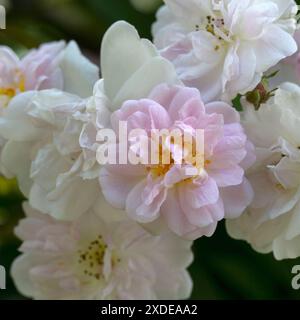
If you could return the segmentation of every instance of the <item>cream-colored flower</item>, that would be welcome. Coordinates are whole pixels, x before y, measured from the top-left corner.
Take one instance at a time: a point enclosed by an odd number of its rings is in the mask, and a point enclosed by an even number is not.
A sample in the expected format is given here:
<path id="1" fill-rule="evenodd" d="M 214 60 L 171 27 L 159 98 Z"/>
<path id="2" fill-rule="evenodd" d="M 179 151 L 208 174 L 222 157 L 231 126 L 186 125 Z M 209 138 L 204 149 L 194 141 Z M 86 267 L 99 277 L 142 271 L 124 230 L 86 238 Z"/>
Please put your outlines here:
<path id="1" fill-rule="evenodd" d="M 165 5 L 158 11 L 157 20 L 153 27 L 154 42 L 160 50 L 162 55 L 170 60 L 175 66 L 181 80 L 187 85 L 199 88 L 205 101 L 210 101 L 221 98 L 226 99 L 234 98 L 238 93 L 245 93 L 255 88 L 260 81 L 263 73 L 283 59 L 296 52 L 297 46 L 293 38 L 296 27 L 296 19 L 297 7 L 294 0 L 225 0 L 221 1 L 211 0 L 165 0 Z"/>
<path id="2" fill-rule="evenodd" d="M 103 219 L 97 208 L 72 223 L 60 222 L 36 211 L 25 205 L 27 216 L 16 229 L 16 234 L 23 242 L 20 250 L 23 254 L 15 260 L 12 267 L 12 276 L 19 291 L 25 296 L 37 299 L 95 299 L 99 300 L 108 299 L 183 299 L 188 298 L 191 292 L 192 284 L 190 277 L 186 270 L 192 261 L 191 242 L 184 241 L 170 234 L 166 234 L 159 236 L 153 236 L 148 233 L 137 224 L 128 220 L 115 221 Z M 107 213 L 113 211 L 102 202 L 101 209 Z"/>
<path id="3" fill-rule="evenodd" d="M 253 202 L 246 212 L 238 219 L 227 222 L 227 228 L 230 235 L 238 239 L 243 239 L 249 242 L 255 250 L 265 253 L 273 252 L 277 259 L 294 258 L 300 256 L 300 138 L 299 130 L 300 124 L 300 87 L 293 84 L 284 84 L 277 91 L 274 97 L 256 111 L 250 106 L 245 106 L 243 121 L 244 126 L 250 140 L 256 145 L 257 163 L 248 171 L 247 176 L 253 187 L 255 195 Z"/>
<path id="4" fill-rule="evenodd" d="M 71 220 L 78 217 L 92 206 L 100 193 L 98 178 L 99 165 L 85 158 L 85 153 L 79 144 L 79 138 L 84 124 L 87 120 L 86 107 L 86 100 L 74 95 L 53 89 L 49 90 L 28 92 L 17 96 L 13 99 L 0 120 L 0 135 L 8 140 L 3 149 L 1 157 L 2 164 L 8 177 L 17 177 L 21 189 L 33 207 L 58 219 Z"/>

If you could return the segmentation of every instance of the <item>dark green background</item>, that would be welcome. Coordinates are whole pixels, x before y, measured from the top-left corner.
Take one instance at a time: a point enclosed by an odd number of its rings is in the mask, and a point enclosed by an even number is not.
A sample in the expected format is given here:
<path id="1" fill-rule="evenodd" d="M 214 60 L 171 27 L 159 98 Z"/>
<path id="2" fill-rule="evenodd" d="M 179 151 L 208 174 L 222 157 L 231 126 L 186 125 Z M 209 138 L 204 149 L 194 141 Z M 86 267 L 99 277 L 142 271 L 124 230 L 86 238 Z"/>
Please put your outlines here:
<path id="1" fill-rule="evenodd" d="M 150 38 L 150 27 L 154 19 L 154 14 L 144 14 L 137 11 L 131 6 L 128 0 L 20 0 L 11 2 L 11 7 L 8 13 L 7 30 L 0 30 L 0 44 L 8 44 L 20 53 L 43 42 L 59 39 L 75 39 L 94 62 L 98 63 L 101 39 L 105 31 L 113 22 L 121 19 L 126 20 L 136 26 L 142 36 Z M 293 265 L 300 264 L 300 259 L 277 262 L 272 255 L 262 255 L 255 252 L 244 242 L 232 240 L 227 235 L 223 224 L 221 222 L 215 235 L 211 238 L 202 238 L 194 244 L 195 261 L 191 268 L 191 272 L 194 282 L 193 298 L 198 299 L 296 299 L 300 298 L 300 290 L 296 291 L 291 288 L 291 282 L 292 278 L 291 269 Z M 13 260 L 18 254 L 17 248 L 21 244 L 13 235 L 13 229 L 23 214 L 21 208 L 22 197 L 18 191 L 15 182 L 7 182 L 0 178 L 0 264 L 9 269 Z M 6 290 L 0 291 L 0 299 L 21 299 L 9 277 Z"/>

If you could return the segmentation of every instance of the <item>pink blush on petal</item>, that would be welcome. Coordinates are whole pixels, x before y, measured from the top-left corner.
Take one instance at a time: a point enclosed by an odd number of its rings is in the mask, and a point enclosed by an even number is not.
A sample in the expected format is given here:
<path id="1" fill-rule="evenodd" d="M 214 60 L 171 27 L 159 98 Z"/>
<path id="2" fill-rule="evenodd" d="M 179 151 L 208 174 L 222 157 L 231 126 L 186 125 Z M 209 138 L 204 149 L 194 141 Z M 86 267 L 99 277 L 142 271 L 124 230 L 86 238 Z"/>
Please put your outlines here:
<path id="1" fill-rule="evenodd" d="M 160 161 L 154 165 L 145 164 L 145 175 L 134 175 L 134 165 L 122 165 L 122 169 L 127 174 L 122 174 L 121 170 L 113 170 L 113 167 L 108 165 L 105 176 L 99 177 L 106 198 L 112 205 L 116 205 L 118 196 L 126 204 L 125 209 L 129 217 L 143 224 L 150 223 L 162 217 L 169 228 L 181 237 L 193 240 L 204 235 L 211 236 L 214 232 L 218 222 L 226 216 L 239 216 L 251 201 L 253 195 L 251 187 L 245 180 L 243 166 L 248 166 L 253 162 L 254 156 L 252 145 L 248 140 L 240 123 L 239 114 L 230 106 L 222 102 L 213 102 L 206 106 L 203 102 L 199 90 L 180 86 L 170 86 L 163 84 L 156 87 L 148 98 L 135 101 L 126 101 L 120 109 L 112 114 L 112 126 L 117 132 L 119 121 L 128 121 L 128 128 L 144 129 L 149 136 L 152 129 L 160 130 L 165 129 L 170 132 L 175 128 L 194 137 L 196 130 L 201 129 L 204 134 L 204 160 L 200 168 L 198 163 L 187 163 L 183 155 L 180 164 L 179 144 L 167 145 L 171 152 L 171 162 L 167 164 Z M 196 173 L 192 175 L 188 174 L 187 168 L 194 168 Z M 234 193 L 240 195 L 239 199 L 234 198 Z M 126 190 L 118 195 L 117 190 Z M 139 172 L 142 165 L 140 163 L 137 168 Z M 111 195 L 116 195 L 116 200 L 112 199 Z M 165 142 L 161 142 L 161 146 L 166 146 Z M 119 185 L 125 188 L 120 189 Z"/>

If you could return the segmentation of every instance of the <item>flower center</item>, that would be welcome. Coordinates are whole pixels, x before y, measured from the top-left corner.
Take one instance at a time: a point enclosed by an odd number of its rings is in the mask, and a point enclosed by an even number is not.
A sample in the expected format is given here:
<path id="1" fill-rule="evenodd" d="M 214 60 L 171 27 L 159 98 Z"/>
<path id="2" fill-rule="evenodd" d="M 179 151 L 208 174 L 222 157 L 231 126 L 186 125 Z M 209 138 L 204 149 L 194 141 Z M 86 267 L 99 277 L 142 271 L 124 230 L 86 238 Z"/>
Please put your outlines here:
<path id="1" fill-rule="evenodd" d="M 196 145 L 198 143 L 194 137 L 190 137 L 190 139 L 184 140 L 179 143 L 172 137 L 163 136 L 162 141 L 159 145 L 159 147 L 157 156 L 158 164 L 148 166 L 147 169 L 152 175 L 154 177 L 158 177 L 166 175 L 171 169 L 174 165 L 178 164 L 184 166 L 193 167 L 195 172 L 191 177 L 188 173 L 187 175 L 189 179 L 198 177 L 203 171 L 211 162 L 210 160 L 204 160 L 204 151 L 202 151 L 200 155 Z"/>
<path id="2" fill-rule="evenodd" d="M 231 41 L 230 37 L 230 33 L 225 24 L 224 18 L 221 16 L 219 12 L 216 12 L 215 16 L 211 16 L 211 15 L 207 16 L 203 24 L 201 25 L 195 25 L 195 30 L 197 31 L 204 30 L 213 35 L 216 39 L 220 41 L 220 44 L 215 45 L 215 51 L 218 51 L 221 47 L 221 46 L 226 44 L 226 42 L 230 42 Z"/>
<path id="3" fill-rule="evenodd" d="M 5 106 L 6 107 L 9 102 L 16 94 L 21 93 L 25 91 L 25 78 L 23 74 L 19 71 L 16 71 L 16 81 L 12 84 L 10 86 L 0 87 L 0 95 L 2 95 L 6 96 L 8 101 L 7 102 Z"/>
<path id="4" fill-rule="evenodd" d="M 83 250 L 79 250 L 78 253 L 79 257 L 78 258 L 78 262 L 80 266 L 81 271 L 83 272 L 85 276 L 98 280 L 102 279 L 104 277 L 103 272 L 104 265 L 105 261 L 104 262 L 106 252 L 108 249 L 107 245 L 100 234 L 96 240 L 90 242 L 88 246 Z M 111 263 L 112 267 L 120 261 L 116 254 L 112 254 L 111 259 Z"/>

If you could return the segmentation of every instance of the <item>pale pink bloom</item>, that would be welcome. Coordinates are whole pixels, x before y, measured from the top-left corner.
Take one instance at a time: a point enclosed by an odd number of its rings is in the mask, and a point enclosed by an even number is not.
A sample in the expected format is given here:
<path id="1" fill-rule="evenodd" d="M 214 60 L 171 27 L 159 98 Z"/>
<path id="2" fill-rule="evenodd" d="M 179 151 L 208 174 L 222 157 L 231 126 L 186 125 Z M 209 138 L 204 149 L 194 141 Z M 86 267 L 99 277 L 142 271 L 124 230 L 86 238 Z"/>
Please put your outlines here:
<path id="1" fill-rule="evenodd" d="M 163 84 L 156 87 L 147 99 L 126 101 L 119 110 L 114 112 L 111 119 L 113 129 L 117 132 L 119 121 L 127 121 L 128 129 L 138 128 L 147 130 L 149 138 L 151 129 L 172 129 L 177 128 L 183 131 L 187 130 L 194 136 L 197 129 L 204 129 L 204 138 L 205 166 L 196 169 L 200 173 L 193 176 L 188 175 L 185 169 L 189 168 L 194 165 L 188 163 L 167 165 L 161 164 L 155 166 L 149 165 L 108 165 L 101 170 L 100 181 L 104 195 L 113 206 L 126 209 L 129 217 L 143 224 L 153 222 L 161 216 L 172 231 L 181 236 L 188 239 L 195 239 L 204 235 L 211 236 L 214 232 L 218 222 L 224 218 L 231 218 L 238 217 L 252 200 L 253 195 L 251 187 L 244 176 L 244 169 L 253 163 L 252 144 L 248 141 L 240 122 L 239 114 L 230 106 L 221 102 L 215 102 L 204 105 L 198 90 L 179 86 L 170 86 Z"/>
<path id="2" fill-rule="evenodd" d="M 35 90 L 56 89 L 64 90 L 69 93 L 73 93 L 85 98 L 91 95 L 92 91 L 92 87 L 98 79 L 98 68 L 87 60 L 81 53 L 76 43 L 72 41 L 67 45 L 64 41 L 42 44 L 38 49 L 34 49 L 28 52 L 24 57 L 20 58 L 8 47 L 4 46 L 0 46 L 0 108 L 6 107 L 11 98 L 25 91 Z M 80 76 L 80 81 L 77 80 Z"/>
<path id="3" fill-rule="evenodd" d="M 11 98 L 19 93 L 30 90 L 38 90 L 54 88 L 61 89 L 63 88 L 63 78 L 62 71 L 59 67 L 59 65 L 61 54 L 65 47 L 65 43 L 62 41 L 43 45 L 38 49 L 30 51 L 24 58 L 20 59 L 10 48 L 4 46 L 0 46 L 0 95 L 7 96 L 7 98 Z"/>
<path id="4" fill-rule="evenodd" d="M 126 219 L 104 219 L 101 210 L 111 213 L 116 212 L 103 202 L 101 207 L 85 214 L 82 218 L 70 223 L 58 221 L 46 215 L 32 209 L 26 203 L 25 208 L 27 217 L 20 222 L 15 231 L 18 237 L 23 241 L 20 250 L 23 254 L 14 261 L 12 268 L 12 276 L 19 291 L 25 296 L 37 299 L 95 299 L 99 300 L 108 299 L 184 299 L 190 297 L 192 286 L 192 281 L 186 269 L 193 260 L 190 241 L 185 241 L 169 233 L 159 236 L 154 236 L 148 233 L 136 223 Z"/>
<path id="5" fill-rule="evenodd" d="M 7 108 L 12 98 L 26 91 L 35 90 L 40 90 L 53 88 L 62 89 L 63 87 L 63 72 L 59 65 L 62 59 L 65 44 L 64 40 L 43 45 L 39 49 L 32 50 L 21 59 L 8 47 L 4 46 L 0 46 L 0 113 L 2 117 L 5 108 Z M 2 137 L 0 137 L 0 152 L 7 141 Z M 4 174 L 6 174 L 6 169 L 1 165 L 0 171 Z"/>
<path id="6" fill-rule="evenodd" d="M 38 90 L 48 89 L 52 88 L 63 89 L 63 76 L 62 71 L 59 67 L 59 64 L 61 56 L 60 55 L 65 47 L 64 41 L 41 45 L 40 48 L 30 51 L 20 62 L 20 70 L 24 75 L 25 79 L 25 90 Z"/>

